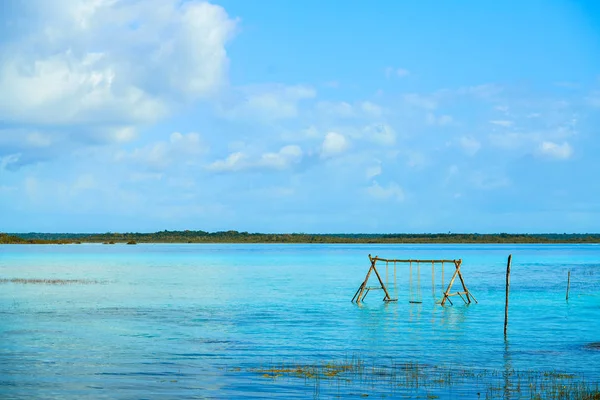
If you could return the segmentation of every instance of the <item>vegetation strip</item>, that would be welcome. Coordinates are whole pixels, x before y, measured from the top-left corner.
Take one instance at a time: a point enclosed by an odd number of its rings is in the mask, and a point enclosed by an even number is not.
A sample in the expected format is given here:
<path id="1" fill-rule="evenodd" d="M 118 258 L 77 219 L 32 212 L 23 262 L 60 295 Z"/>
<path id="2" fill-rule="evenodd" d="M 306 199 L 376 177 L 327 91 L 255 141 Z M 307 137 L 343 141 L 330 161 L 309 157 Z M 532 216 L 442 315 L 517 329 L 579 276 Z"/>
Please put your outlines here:
<path id="1" fill-rule="evenodd" d="M 263 378 L 274 379 L 284 378 L 291 379 L 302 379 L 306 383 L 312 382 L 316 394 L 328 388 L 332 390 L 339 390 L 340 385 L 346 390 L 358 391 L 376 397 L 381 394 L 407 391 L 423 394 L 425 398 L 435 398 L 449 391 L 466 391 L 481 398 L 491 399 L 498 398 L 565 399 L 600 400 L 600 390 L 598 382 L 589 382 L 573 374 L 557 371 L 521 371 L 510 368 L 496 370 L 426 365 L 415 362 L 397 363 L 392 361 L 389 365 L 369 365 L 357 356 L 340 362 L 333 361 L 310 364 L 274 364 L 246 370 Z M 240 372 L 242 368 L 229 368 L 229 371 Z"/>
<path id="2" fill-rule="evenodd" d="M 228 231 L 212 232 L 187 230 L 183 231 L 165 231 L 151 233 L 99 233 L 83 234 L 61 233 L 30 233 L 14 234 L 0 233 L 0 244 L 65 244 L 86 242 L 91 243 L 104 243 L 108 244 L 123 243 L 133 244 L 140 243 L 383 243 L 512 243 L 600 243 L 600 234 L 509 234 L 505 233 L 495 234 L 471 234 L 465 233 L 425 234 L 333 234 L 281 233 L 275 234 Z"/>
<path id="3" fill-rule="evenodd" d="M 36 279 L 14 278 L 10 279 L 2 278 L 0 280 L 0 284 L 4 283 L 27 284 L 33 284 L 56 285 L 61 285 L 84 284 L 102 284 L 106 282 L 94 280 L 76 279 Z"/>

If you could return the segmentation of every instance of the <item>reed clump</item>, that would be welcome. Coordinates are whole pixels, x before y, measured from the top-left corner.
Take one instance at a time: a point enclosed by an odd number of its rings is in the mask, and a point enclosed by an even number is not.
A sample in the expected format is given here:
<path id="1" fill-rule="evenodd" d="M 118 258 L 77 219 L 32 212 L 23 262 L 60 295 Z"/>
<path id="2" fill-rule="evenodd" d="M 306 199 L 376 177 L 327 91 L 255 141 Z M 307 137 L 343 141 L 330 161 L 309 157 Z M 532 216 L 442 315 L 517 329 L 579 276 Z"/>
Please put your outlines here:
<path id="1" fill-rule="evenodd" d="M 28 284 L 49 285 L 59 285 L 88 284 L 101 284 L 106 282 L 94 280 L 78 279 L 38 279 L 16 278 L 8 279 L 4 278 L 0 278 L 0 283 Z"/>
<path id="2" fill-rule="evenodd" d="M 410 362 L 399 363 L 391 361 L 387 364 L 375 364 L 368 365 L 360 358 L 355 356 L 349 359 L 308 364 L 290 363 L 273 364 L 247 370 L 264 378 L 274 379 L 288 379 L 293 386 L 295 380 L 301 379 L 305 385 L 313 383 L 316 395 L 355 396 L 360 393 L 375 397 L 395 395 L 430 399 L 445 398 L 450 394 L 454 397 L 496 399 L 512 398 L 553 399 L 600 400 L 600 390 L 598 382 L 588 382 L 574 374 L 561 371 L 522 371 L 511 369 L 479 369 L 450 366 L 439 366 Z"/>

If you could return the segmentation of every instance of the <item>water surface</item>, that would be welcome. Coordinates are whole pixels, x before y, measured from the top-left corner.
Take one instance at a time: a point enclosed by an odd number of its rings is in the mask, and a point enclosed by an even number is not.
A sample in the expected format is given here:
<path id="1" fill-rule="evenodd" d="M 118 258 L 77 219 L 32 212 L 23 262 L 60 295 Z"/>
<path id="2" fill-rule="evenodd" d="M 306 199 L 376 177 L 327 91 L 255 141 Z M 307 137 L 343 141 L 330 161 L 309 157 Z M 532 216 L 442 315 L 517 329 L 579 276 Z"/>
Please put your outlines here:
<path id="1" fill-rule="evenodd" d="M 275 363 L 311 363 L 359 356 L 368 363 L 405 362 L 473 368 L 565 371 L 598 380 L 600 376 L 600 351 L 587 345 L 600 341 L 600 245 L 269 245 L 193 244 L 85 245 L 0 245 L 0 279 L 54 279 L 83 281 L 63 285 L 7 282 L 0 284 L 0 398 L 217 398 L 312 397 L 316 389 L 304 380 L 266 379 L 255 369 Z M 383 303 L 381 292 L 371 292 L 361 307 L 349 302 L 369 268 L 368 253 L 388 258 L 462 258 L 465 282 L 480 303 L 467 306 L 454 296 L 454 306 L 441 308 L 442 279 L 439 265 L 434 271 L 433 286 L 431 264 L 412 265 L 412 276 L 407 265 L 397 265 L 394 285 L 394 265 L 377 264 L 397 303 Z M 506 258 L 513 253 L 508 341 L 503 336 Z M 570 300 L 566 301 L 567 272 L 571 271 Z M 445 264 L 444 284 L 448 283 L 453 267 Z M 343 387 L 336 392 L 344 397 L 358 394 L 344 392 Z"/>

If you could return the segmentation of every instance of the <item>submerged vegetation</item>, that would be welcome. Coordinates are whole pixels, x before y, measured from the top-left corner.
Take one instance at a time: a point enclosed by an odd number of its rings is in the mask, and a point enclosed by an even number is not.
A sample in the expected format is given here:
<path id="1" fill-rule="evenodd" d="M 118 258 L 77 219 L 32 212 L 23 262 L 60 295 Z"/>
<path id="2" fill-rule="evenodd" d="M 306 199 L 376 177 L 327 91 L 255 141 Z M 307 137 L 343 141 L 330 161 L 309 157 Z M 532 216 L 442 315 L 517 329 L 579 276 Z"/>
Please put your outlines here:
<path id="1" fill-rule="evenodd" d="M 240 232 L 234 230 L 217 232 L 195 231 L 188 230 L 182 231 L 165 231 L 150 233 L 111 233 L 74 234 L 64 233 L 36 233 L 12 234 L 0 233 L 0 244 L 27 244 L 50 243 L 61 244 L 86 242 L 91 243 L 104 243 L 108 244 L 121 243 L 133 244 L 138 243 L 433 243 L 437 244 L 444 243 L 600 243 L 600 234 L 509 234 L 505 233 L 495 234 L 440 233 L 424 234 L 313 234 L 302 233 L 278 234 Z"/>
<path id="2" fill-rule="evenodd" d="M 228 368 L 233 372 L 245 372 L 269 380 L 286 380 L 290 384 L 303 384 L 312 388 L 315 397 L 336 395 L 340 397 L 351 395 L 355 397 L 386 397 L 407 396 L 426 399 L 447 398 L 450 393 L 454 397 L 489 399 L 507 398 L 600 400 L 600 389 L 598 383 L 590 383 L 572 374 L 554 371 L 519 371 L 509 368 L 499 370 L 473 369 L 450 366 L 437 366 L 421 364 L 415 362 L 399 363 L 391 361 L 386 365 L 370 365 L 358 357 L 354 357 L 338 362 L 334 361 L 311 364 L 273 364 L 245 370 L 241 368 Z"/>
<path id="3" fill-rule="evenodd" d="M 57 285 L 88 284 L 100 284 L 105 282 L 95 280 L 77 279 L 34 279 L 18 278 L 14 278 L 10 279 L 2 278 L 0 280 L 0 284 L 4 283 L 25 284 Z"/>

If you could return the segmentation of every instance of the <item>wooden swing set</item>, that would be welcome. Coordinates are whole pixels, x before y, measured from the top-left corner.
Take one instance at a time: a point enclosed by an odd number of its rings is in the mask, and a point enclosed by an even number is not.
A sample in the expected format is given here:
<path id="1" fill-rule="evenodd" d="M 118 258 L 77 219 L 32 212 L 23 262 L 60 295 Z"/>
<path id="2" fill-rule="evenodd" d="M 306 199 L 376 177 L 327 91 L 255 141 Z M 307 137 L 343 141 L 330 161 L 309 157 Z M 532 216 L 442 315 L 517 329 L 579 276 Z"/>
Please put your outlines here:
<path id="1" fill-rule="evenodd" d="M 389 302 L 397 301 L 397 298 L 392 298 L 376 267 L 378 261 L 386 263 L 386 278 L 388 269 L 390 263 L 393 263 L 394 269 L 394 287 L 396 280 L 396 263 L 409 263 L 410 288 L 412 289 L 413 277 L 413 263 L 417 264 L 417 271 L 418 289 L 420 294 L 420 276 L 421 278 L 420 267 L 421 263 L 431 263 L 432 273 L 432 292 L 435 297 L 435 268 L 436 264 L 441 264 L 441 286 L 444 287 L 444 263 L 451 263 L 456 268 L 440 302 L 443 307 L 447 301 L 454 305 L 449 297 L 458 295 L 467 304 L 471 304 L 471 299 L 477 303 L 477 300 L 467 288 L 460 270 L 462 260 L 445 260 L 397 259 L 384 259 L 377 256 L 373 257 L 369 253 L 369 258 L 371 265 L 362 284 L 361 284 L 351 301 L 360 304 L 371 290 L 383 290 L 385 295 L 382 301 Z M 462 285 L 463 291 L 451 292 L 456 277 L 458 277 Z M 372 272 L 374 272 L 380 285 L 376 286 L 368 286 L 368 282 Z M 411 295 L 410 303 L 423 303 L 419 298 L 415 300 Z"/>

